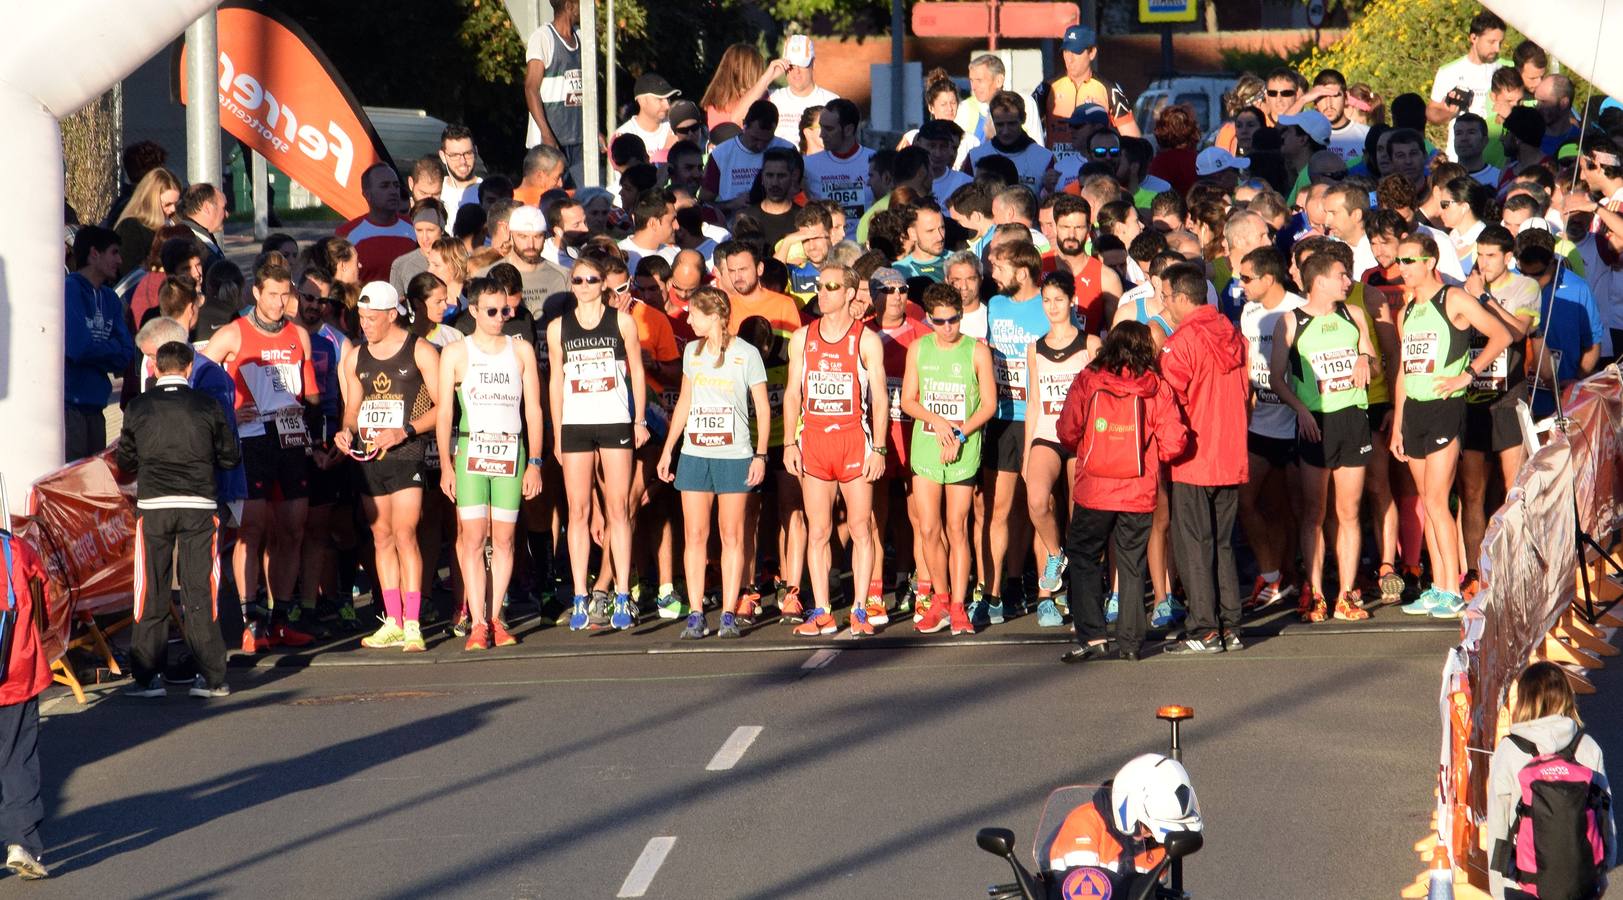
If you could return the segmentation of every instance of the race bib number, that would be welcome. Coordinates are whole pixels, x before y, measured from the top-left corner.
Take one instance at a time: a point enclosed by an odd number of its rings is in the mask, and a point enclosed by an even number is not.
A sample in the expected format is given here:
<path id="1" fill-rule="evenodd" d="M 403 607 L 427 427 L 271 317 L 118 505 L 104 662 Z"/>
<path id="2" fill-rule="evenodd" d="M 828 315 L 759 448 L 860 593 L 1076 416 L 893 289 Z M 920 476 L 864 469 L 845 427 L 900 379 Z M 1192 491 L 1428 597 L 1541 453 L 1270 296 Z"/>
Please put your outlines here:
<path id="1" fill-rule="evenodd" d="M 903 414 L 901 406 L 903 378 L 898 377 L 891 377 L 886 379 L 889 399 L 889 413 L 890 421 L 894 423 L 904 423 L 908 418 Z"/>
<path id="2" fill-rule="evenodd" d="M 694 408 L 690 413 L 686 430 L 686 437 L 689 444 L 699 448 L 713 448 L 731 446 L 735 441 L 735 426 L 736 418 L 734 409 L 728 406 Z"/>
<path id="3" fill-rule="evenodd" d="M 808 371 L 805 379 L 807 412 L 811 414 L 834 416 L 848 416 L 856 413 L 855 380 L 854 373 L 838 372 Z"/>
<path id="4" fill-rule="evenodd" d="M 469 437 L 467 453 L 464 462 L 464 474 L 495 477 L 512 477 L 518 473 L 518 437 L 514 435 L 477 433 Z"/>
<path id="5" fill-rule="evenodd" d="M 1024 357 L 1018 358 L 994 358 L 994 375 L 1000 397 L 1018 402 L 1024 402 L 1027 398 L 1027 363 Z"/>
<path id="6" fill-rule="evenodd" d="M 927 384 L 921 394 L 921 403 L 927 410 L 960 427 L 967 418 L 967 385 L 959 383 L 943 383 L 936 382 Z"/>
<path id="7" fill-rule="evenodd" d="M 565 364 L 565 377 L 568 390 L 575 394 L 609 393 L 616 389 L 619 379 L 618 363 L 611 348 L 571 351 Z"/>
<path id="8" fill-rule="evenodd" d="M 1406 375 L 1429 374 L 1435 372 L 1436 362 L 1435 356 L 1439 343 L 1439 335 L 1436 331 L 1417 332 L 1407 332 L 1403 336 L 1403 371 Z"/>
<path id="9" fill-rule="evenodd" d="M 680 390 L 664 390 L 659 393 L 658 398 L 658 404 L 668 415 L 674 412 L 675 407 L 680 395 Z"/>
<path id="10" fill-rule="evenodd" d="M 285 407 L 276 411 L 274 420 L 281 448 L 287 449 L 308 447 L 310 443 L 302 407 Z"/>
<path id="11" fill-rule="evenodd" d="M 403 429 L 406 422 L 404 401 L 391 399 L 371 399 L 362 402 L 358 417 L 358 427 L 368 436 L 382 430 L 391 429 Z"/>
<path id="12" fill-rule="evenodd" d="M 1253 389 L 1259 403 L 1277 404 L 1281 402 L 1277 394 L 1272 390 L 1270 378 L 1270 365 L 1267 359 L 1257 354 L 1253 354 L 1250 363 L 1250 375 Z"/>
<path id="13" fill-rule="evenodd" d="M 566 90 L 564 102 L 565 107 L 578 107 L 582 106 L 583 86 L 583 75 L 580 69 L 565 70 L 564 76 L 566 83 Z"/>
<path id="14" fill-rule="evenodd" d="M 1044 373 L 1038 376 L 1037 389 L 1042 415 L 1057 417 L 1062 411 L 1066 398 L 1075 379 L 1075 375 L 1070 373 Z"/>
<path id="15" fill-rule="evenodd" d="M 1506 352 L 1501 352 L 1493 361 L 1487 370 L 1473 378 L 1469 389 L 1476 391 L 1504 392 L 1508 381 L 1508 361 Z M 1482 348 L 1473 348 L 1469 352 L 1472 366 L 1480 355 Z"/>
<path id="16" fill-rule="evenodd" d="M 785 385 L 769 381 L 766 385 L 770 411 L 774 420 L 782 415 L 784 398 L 786 389 Z"/>
<path id="17" fill-rule="evenodd" d="M 1309 361 L 1317 380 L 1320 396 L 1353 389 L 1355 386 L 1353 376 L 1358 356 L 1357 350 L 1352 348 L 1341 348 L 1310 354 Z"/>

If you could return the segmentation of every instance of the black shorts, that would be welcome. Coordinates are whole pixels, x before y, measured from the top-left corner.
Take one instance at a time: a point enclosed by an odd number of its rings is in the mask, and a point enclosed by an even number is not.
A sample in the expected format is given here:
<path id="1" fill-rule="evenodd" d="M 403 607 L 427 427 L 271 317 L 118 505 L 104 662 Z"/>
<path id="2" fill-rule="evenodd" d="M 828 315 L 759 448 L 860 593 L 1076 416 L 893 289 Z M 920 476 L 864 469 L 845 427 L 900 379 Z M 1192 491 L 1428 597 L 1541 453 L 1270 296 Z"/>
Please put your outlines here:
<path id="1" fill-rule="evenodd" d="M 1033 439 L 1033 446 L 1042 446 L 1050 449 L 1058 456 L 1062 463 L 1070 460 L 1074 458 L 1074 453 L 1068 448 L 1058 442 L 1041 438 Z"/>
<path id="2" fill-rule="evenodd" d="M 565 453 L 589 452 L 601 449 L 613 449 L 634 450 L 633 427 L 631 423 L 614 423 L 610 424 L 563 425 L 561 431 L 561 451 Z"/>
<path id="3" fill-rule="evenodd" d="M 247 482 L 248 500 L 289 501 L 309 498 L 308 458 L 303 447 L 286 448 L 280 447 L 280 440 L 273 432 L 262 435 L 242 438 L 242 462 Z"/>
<path id="4" fill-rule="evenodd" d="M 1009 473 L 1018 473 L 1022 470 L 1025 438 L 1025 422 L 994 419 L 988 421 L 984 428 L 981 463 L 981 469 Z"/>
<path id="5" fill-rule="evenodd" d="M 1388 402 L 1368 404 L 1368 418 L 1370 431 L 1372 436 L 1378 434 L 1384 429 L 1389 428 L 1390 422 L 1390 415 L 1393 409 L 1392 403 Z"/>
<path id="6" fill-rule="evenodd" d="M 359 466 L 361 476 L 360 489 L 365 496 L 374 497 L 386 496 L 405 489 L 422 488 L 424 484 L 422 461 L 414 455 L 400 457 L 385 454 L 382 458 L 360 461 Z"/>
<path id="7" fill-rule="evenodd" d="M 1302 464 L 1323 469 L 1364 467 L 1373 448 L 1368 416 L 1365 408 L 1349 407 L 1329 413 L 1312 413 L 1321 433 L 1321 442 L 1313 443 L 1304 440 L 1299 434 L 1297 438 L 1297 451 Z"/>
<path id="8" fill-rule="evenodd" d="M 1488 403 L 1466 403 L 1463 450 L 1487 453 L 1497 453 L 1522 445 L 1521 425 L 1515 410 L 1515 404 L 1518 399 L 1527 400 L 1528 392 L 1525 386 Z"/>
<path id="9" fill-rule="evenodd" d="M 1423 458 L 1446 447 L 1463 435 L 1465 424 L 1465 397 L 1459 397 L 1427 401 L 1408 401 L 1405 407 L 1402 426 L 1403 449 L 1409 458 Z"/>
<path id="10" fill-rule="evenodd" d="M 1276 438 L 1258 434 L 1253 432 L 1247 432 L 1247 452 L 1264 460 L 1270 467 L 1284 468 L 1297 462 L 1297 450 L 1295 438 Z"/>
<path id="11" fill-rule="evenodd" d="M 314 463 L 313 458 L 308 458 L 308 492 L 310 507 L 334 505 L 353 492 L 346 489 L 350 486 L 349 459 L 341 458 L 331 469 L 322 469 Z"/>

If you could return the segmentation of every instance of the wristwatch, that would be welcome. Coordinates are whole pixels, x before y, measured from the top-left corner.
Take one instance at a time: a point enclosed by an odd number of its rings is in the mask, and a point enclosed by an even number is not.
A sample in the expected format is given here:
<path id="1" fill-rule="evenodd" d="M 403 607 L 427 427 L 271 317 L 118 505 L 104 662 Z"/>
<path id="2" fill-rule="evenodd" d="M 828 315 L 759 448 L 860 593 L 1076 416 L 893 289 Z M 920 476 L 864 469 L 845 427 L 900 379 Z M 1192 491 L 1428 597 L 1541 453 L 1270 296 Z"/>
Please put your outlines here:
<path id="1" fill-rule="evenodd" d="M 952 432 L 953 435 L 958 442 L 963 443 L 966 441 L 966 434 L 959 428 L 954 428 Z"/>
<path id="2" fill-rule="evenodd" d="M 527 464 L 538 468 L 542 466 L 543 460 L 539 457 L 532 456 L 527 459 Z"/>
<path id="3" fill-rule="evenodd" d="M 881 455 L 888 455 L 888 447 L 884 446 L 875 446 L 872 451 Z"/>
<path id="4" fill-rule="evenodd" d="M 413 438 L 419 434 L 412 423 L 408 422 L 404 426 L 403 431 L 407 440 Z"/>

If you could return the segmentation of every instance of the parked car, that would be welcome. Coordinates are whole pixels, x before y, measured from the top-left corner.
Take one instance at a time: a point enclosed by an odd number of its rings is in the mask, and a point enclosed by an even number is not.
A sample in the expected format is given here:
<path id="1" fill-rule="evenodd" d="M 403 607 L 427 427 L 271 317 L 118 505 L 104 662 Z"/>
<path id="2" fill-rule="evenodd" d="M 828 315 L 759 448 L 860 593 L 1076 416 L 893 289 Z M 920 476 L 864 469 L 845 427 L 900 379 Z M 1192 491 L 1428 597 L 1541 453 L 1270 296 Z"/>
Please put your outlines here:
<path id="1" fill-rule="evenodd" d="M 1216 74 L 1212 75 L 1188 75 L 1156 80 L 1142 92 L 1134 105 L 1134 116 L 1142 133 L 1148 136 L 1152 135 L 1155 117 L 1161 109 L 1170 104 L 1186 104 L 1193 108 L 1202 134 L 1208 134 L 1222 122 L 1223 94 L 1234 86 L 1234 76 Z"/>

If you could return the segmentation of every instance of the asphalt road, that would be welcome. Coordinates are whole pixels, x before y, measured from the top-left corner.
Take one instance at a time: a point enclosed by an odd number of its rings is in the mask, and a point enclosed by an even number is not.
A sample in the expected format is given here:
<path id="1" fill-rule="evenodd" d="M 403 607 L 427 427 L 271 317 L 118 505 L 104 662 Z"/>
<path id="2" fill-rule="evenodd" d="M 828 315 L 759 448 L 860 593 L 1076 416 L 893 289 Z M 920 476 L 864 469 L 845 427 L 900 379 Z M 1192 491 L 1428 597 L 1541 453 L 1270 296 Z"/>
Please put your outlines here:
<path id="1" fill-rule="evenodd" d="M 472 662 L 448 641 L 418 658 L 334 649 L 232 669 L 233 697 L 206 703 L 177 694 L 158 702 L 103 695 L 86 708 L 53 698 L 43 736 L 52 880 L 29 888 L 30 896 L 617 897 L 648 848 L 668 847 L 646 888 L 646 897 L 976 897 L 1008 869 L 973 846 L 976 828 L 997 823 L 1015 829 L 1025 854 L 1044 798 L 1055 786 L 1104 780 L 1132 754 L 1165 748 L 1167 728 L 1152 715 L 1157 704 L 1179 702 L 1198 711 L 1185 731 L 1186 755 L 1208 823 L 1208 846 L 1188 864 L 1188 884 L 1197 897 L 1389 897 L 1420 870 L 1410 846 L 1426 829 L 1437 744 L 1435 694 L 1450 630 L 1303 629 L 1255 638 L 1243 654 L 1061 666 L 1057 637 L 1011 626 L 969 642 L 931 641 L 793 643 L 775 625 L 734 645 L 667 642 L 658 624 L 649 635 L 571 636 L 549 628 L 511 649 Z M 712 771 L 725 744 L 739 751 L 733 767 Z"/>

